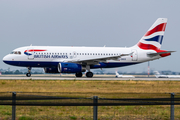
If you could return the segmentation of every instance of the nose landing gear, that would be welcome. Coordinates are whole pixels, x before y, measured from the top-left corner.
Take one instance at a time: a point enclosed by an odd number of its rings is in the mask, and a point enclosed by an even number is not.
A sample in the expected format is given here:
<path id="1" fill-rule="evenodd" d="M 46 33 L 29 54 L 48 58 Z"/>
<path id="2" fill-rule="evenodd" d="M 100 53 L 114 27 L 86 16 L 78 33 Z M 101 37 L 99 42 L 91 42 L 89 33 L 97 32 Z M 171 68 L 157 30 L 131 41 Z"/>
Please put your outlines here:
<path id="1" fill-rule="evenodd" d="M 26 73 L 26 76 L 29 77 L 31 76 L 31 72 L 30 74 L 31 70 L 31 67 L 28 67 L 28 73 Z"/>
<path id="2" fill-rule="evenodd" d="M 29 77 L 31 76 L 31 73 L 26 73 L 26 76 Z"/>

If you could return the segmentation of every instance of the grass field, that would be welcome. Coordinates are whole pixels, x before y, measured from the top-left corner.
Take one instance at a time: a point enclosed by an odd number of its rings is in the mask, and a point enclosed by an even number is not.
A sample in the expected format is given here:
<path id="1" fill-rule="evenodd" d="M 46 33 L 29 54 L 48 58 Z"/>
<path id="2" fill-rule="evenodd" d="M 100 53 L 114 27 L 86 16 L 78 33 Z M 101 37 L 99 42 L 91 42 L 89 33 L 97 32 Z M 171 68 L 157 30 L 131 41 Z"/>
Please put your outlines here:
<path id="1" fill-rule="evenodd" d="M 161 94 L 174 92 L 177 93 L 180 91 L 180 81 L 121 81 L 81 81 L 75 80 L 69 81 L 49 80 L 0 80 L 0 92 L 10 92 L 14 91 L 19 92 L 60 92 L 65 94 L 68 93 L 67 96 L 74 96 L 91 97 L 95 95 L 102 97 L 116 98 L 125 97 L 122 95 L 134 95 L 128 93 L 143 93 L 140 97 L 146 96 L 151 94 L 148 93 L 154 93 L 156 94 L 163 93 Z M 46 107 L 36 106 L 16 106 L 17 120 L 26 120 L 37 119 L 41 120 L 48 119 L 83 119 L 81 120 L 88 119 L 92 119 L 93 111 L 93 107 L 84 106 L 74 107 L 51 106 Z M 98 107 L 98 118 L 103 120 L 114 119 L 112 120 L 121 119 L 129 119 L 127 120 L 136 119 L 161 119 L 165 120 L 170 118 L 170 106 L 159 106 L 102 106 Z M 11 118 L 11 106 L 0 106 L 0 117 L 2 120 Z M 180 106 L 175 106 L 175 118 L 180 120 Z"/>

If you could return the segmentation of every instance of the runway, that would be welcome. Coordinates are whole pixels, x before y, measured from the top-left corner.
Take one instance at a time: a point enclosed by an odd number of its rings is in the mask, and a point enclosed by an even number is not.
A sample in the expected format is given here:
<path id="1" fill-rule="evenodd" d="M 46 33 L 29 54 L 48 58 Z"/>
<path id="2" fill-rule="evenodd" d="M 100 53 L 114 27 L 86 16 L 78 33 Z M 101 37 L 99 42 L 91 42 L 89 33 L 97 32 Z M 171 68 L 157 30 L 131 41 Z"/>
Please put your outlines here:
<path id="1" fill-rule="evenodd" d="M 94 75 L 94 77 L 92 78 L 88 78 L 84 76 L 81 78 L 76 77 L 73 75 L 46 75 L 48 74 L 35 75 L 31 74 L 33 75 L 31 77 L 27 77 L 24 75 L 2 75 L 0 76 L 0 80 L 125 80 L 142 81 L 180 81 L 180 78 L 155 78 L 153 75 L 148 78 L 147 75 L 141 76 L 134 76 L 137 78 L 115 78 L 115 75 Z"/>

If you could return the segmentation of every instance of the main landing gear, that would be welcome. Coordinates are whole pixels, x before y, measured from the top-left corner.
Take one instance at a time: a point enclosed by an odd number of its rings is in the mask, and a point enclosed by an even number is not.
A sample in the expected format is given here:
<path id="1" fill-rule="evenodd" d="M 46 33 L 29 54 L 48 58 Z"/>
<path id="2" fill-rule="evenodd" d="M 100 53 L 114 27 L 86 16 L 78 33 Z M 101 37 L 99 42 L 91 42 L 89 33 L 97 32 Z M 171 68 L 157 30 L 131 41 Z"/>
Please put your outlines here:
<path id="1" fill-rule="evenodd" d="M 29 77 L 31 76 L 31 72 L 30 74 L 31 70 L 31 67 L 28 67 L 28 73 L 26 73 L 26 76 Z"/>
<path id="2" fill-rule="evenodd" d="M 93 77 L 93 73 L 91 72 L 87 72 L 86 75 L 86 77 L 90 77 L 89 78 Z"/>
<path id="3" fill-rule="evenodd" d="M 87 72 L 86 75 L 86 77 L 90 78 L 93 77 L 93 73 L 91 72 Z M 82 77 L 82 73 L 80 72 L 79 72 L 74 75 L 77 77 Z M 27 72 L 27 74 L 28 74 L 28 73 Z"/>
<path id="4" fill-rule="evenodd" d="M 86 65 L 86 70 L 89 72 L 86 73 L 86 77 L 91 78 L 93 77 L 93 74 L 90 70 L 90 66 L 88 65 Z M 78 72 L 74 75 L 77 77 L 82 77 L 82 72 Z"/>
<path id="5" fill-rule="evenodd" d="M 88 72 L 86 73 L 86 77 L 90 77 L 89 78 L 93 77 L 93 74 L 90 70 L 90 66 L 88 65 L 87 64 L 86 68 Z"/>
<path id="6" fill-rule="evenodd" d="M 77 77 L 82 77 L 82 73 L 80 72 L 79 72 L 74 75 Z"/>

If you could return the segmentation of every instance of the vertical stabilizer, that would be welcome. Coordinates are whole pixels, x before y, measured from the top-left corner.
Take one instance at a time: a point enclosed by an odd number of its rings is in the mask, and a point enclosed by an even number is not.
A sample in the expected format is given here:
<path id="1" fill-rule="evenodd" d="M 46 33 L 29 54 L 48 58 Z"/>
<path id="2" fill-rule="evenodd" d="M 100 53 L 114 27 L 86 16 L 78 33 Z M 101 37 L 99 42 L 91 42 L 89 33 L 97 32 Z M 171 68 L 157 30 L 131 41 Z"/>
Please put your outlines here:
<path id="1" fill-rule="evenodd" d="M 115 74 L 116 72 L 116 76 L 119 76 L 118 72 L 116 70 Z"/>
<path id="2" fill-rule="evenodd" d="M 162 43 L 165 30 L 167 22 L 167 18 L 158 18 L 155 22 L 149 29 L 146 33 L 140 40 L 137 44 L 138 47 L 145 50 L 159 50 L 161 47 Z"/>
<path id="3" fill-rule="evenodd" d="M 154 71 L 155 76 L 156 75 L 160 75 L 160 74 L 158 71 Z"/>

